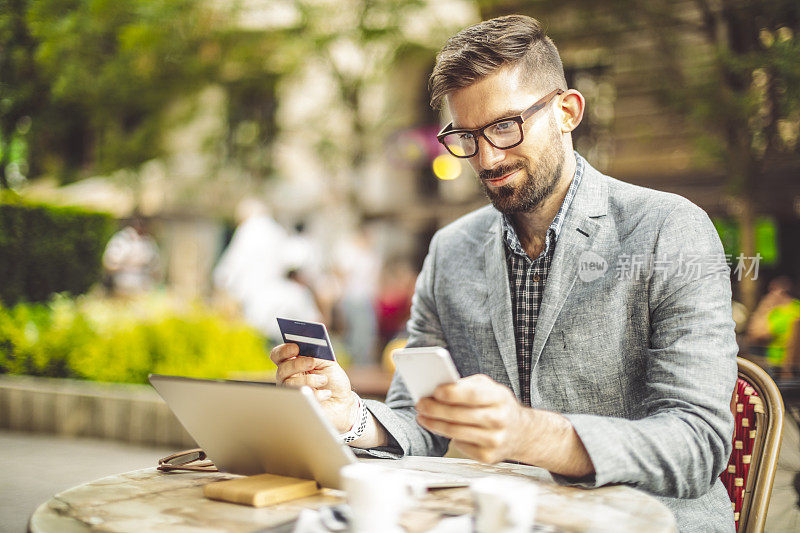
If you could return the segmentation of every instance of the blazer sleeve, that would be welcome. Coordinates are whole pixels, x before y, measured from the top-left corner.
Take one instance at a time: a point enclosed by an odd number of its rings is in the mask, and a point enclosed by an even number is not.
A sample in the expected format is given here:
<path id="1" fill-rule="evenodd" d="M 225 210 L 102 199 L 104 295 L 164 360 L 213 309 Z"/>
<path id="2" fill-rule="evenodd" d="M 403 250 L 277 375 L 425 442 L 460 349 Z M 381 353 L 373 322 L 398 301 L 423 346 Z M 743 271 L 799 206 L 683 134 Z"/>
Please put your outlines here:
<path id="1" fill-rule="evenodd" d="M 592 479 L 582 480 L 585 486 L 598 486 L 610 483 L 629 483 L 659 495 L 682 498 L 695 498 L 703 495 L 713 486 L 726 465 L 732 448 L 733 421 L 730 402 L 737 375 L 737 350 L 732 315 L 729 270 L 719 238 L 708 216 L 699 207 L 687 202 L 678 206 L 664 219 L 653 249 L 654 265 L 649 285 L 650 339 L 646 377 L 647 392 L 644 419 L 630 420 L 582 414 L 567 415 L 591 457 L 596 472 Z"/>
<path id="2" fill-rule="evenodd" d="M 450 440 L 434 434 L 421 427 L 416 421 L 416 412 L 413 401 L 399 373 L 395 373 L 385 403 L 372 400 L 365 400 L 366 407 L 390 434 L 390 446 L 364 451 L 370 455 L 380 457 L 398 457 L 405 455 L 443 456 L 447 449 Z M 433 237 L 416 284 L 409 321 L 407 325 L 409 336 L 407 347 L 438 346 L 447 347 L 436 310 L 435 299 L 437 235 Z"/>

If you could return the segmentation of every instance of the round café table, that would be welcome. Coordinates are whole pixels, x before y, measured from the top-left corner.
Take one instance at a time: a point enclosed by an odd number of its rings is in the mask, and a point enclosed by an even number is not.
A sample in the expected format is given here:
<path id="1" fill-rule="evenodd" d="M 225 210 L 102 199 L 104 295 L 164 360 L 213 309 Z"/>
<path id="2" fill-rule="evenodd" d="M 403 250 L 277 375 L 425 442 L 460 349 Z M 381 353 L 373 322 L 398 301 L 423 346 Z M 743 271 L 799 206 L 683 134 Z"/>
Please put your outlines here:
<path id="1" fill-rule="evenodd" d="M 29 522 L 29 531 L 33 533 L 59 532 L 265 532 L 292 531 L 292 522 L 303 509 L 339 504 L 344 501 L 344 492 L 326 488 L 321 494 L 261 508 L 257 508 L 210 500 L 203 497 L 202 486 L 208 483 L 238 477 L 223 473 L 179 472 L 165 473 L 150 468 L 106 477 L 59 493 L 36 509 Z M 675 519 L 669 509 L 652 496 L 628 486 L 609 486 L 589 490 L 555 484 L 545 470 L 529 466 L 507 463 L 487 465 L 464 459 L 417 457 L 407 457 L 397 461 L 368 459 L 383 466 L 449 473 L 463 477 L 510 476 L 527 478 L 538 486 L 536 525 L 531 531 L 546 532 L 629 532 L 672 533 L 676 531 Z M 443 518 L 473 512 L 469 488 L 428 490 L 402 517 L 401 524 L 409 533 L 429 531 Z"/>

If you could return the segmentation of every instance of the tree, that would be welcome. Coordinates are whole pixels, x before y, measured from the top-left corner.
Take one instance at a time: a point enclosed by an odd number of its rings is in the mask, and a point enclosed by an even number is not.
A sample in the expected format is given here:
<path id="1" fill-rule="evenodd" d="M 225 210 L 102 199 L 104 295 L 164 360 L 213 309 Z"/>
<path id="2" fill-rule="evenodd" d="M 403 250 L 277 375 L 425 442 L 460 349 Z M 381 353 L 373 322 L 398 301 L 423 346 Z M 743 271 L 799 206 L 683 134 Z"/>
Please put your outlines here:
<path id="1" fill-rule="evenodd" d="M 20 146 L 22 137 L 27 134 L 30 127 L 30 121 L 24 119 L 42 110 L 41 100 L 37 96 L 43 92 L 43 85 L 34 66 L 35 42 L 24 19 L 24 13 L 27 0 L 0 0 L 0 189 L 9 189 L 9 182 L 6 172 L 7 167 L 11 162 L 15 147 Z"/>
<path id="2" fill-rule="evenodd" d="M 299 73 L 307 66 L 307 61 L 313 61 L 314 67 L 328 73 L 336 94 L 337 124 L 326 124 L 321 120 L 315 123 L 310 138 L 315 138 L 318 152 L 339 176 L 334 191 L 349 206 L 359 211 L 358 175 L 370 154 L 380 153 L 387 134 L 387 120 L 391 114 L 382 111 L 368 110 L 369 91 L 380 85 L 383 92 L 388 92 L 387 74 L 405 48 L 412 45 L 406 26 L 413 17 L 423 15 L 429 8 L 427 0 L 410 0 L 403 2 L 388 0 L 345 0 L 337 5 L 313 0 L 296 0 L 295 5 L 300 15 L 294 34 L 297 39 L 285 42 L 287 53 L 298 59 L 290 70 Z M 424 44 L 432 58 L 439 41 Z"/>
<path id="3" fill-rule="evenodd" d="M 727 176 L 729 190 L 734 200 L 733 211 L 741 227 L 740 250 L 745 258 L 755 257 L 755 190 L 769 165 L 783 154 L 799 154 L 800 112 L 800 4 L 793 0 L 694 0 L 690 2 L 671 0 L 628 1 L 627 12 L 634 14 L 631 21 L 654 36 L 657 46 L 651 50 L 660 64 L 668 66 L 654 79 L 666 105 L 686 116 L 693 128 L 698 147 L 719 164 Z M 741 299 L 749 309 L 755 308 L 758 286 L 752 276 L 743 276 L 740 283 Z M 691 32 L 704 38 L 705 51 L 682 44 L 679 37 Z"/>
<path id="4" fill-rule="evenodd" d="M 29 0 L 0 0 L 0 188 L 10 186 L 7 171 L 14 147 L 25 145 L 28 176 L 53 175 L 65 181 L 124 168 L 133 168 L 162 154 L 162 134 L 169 127 L 166 109 L 212 83 L 230 89 L 231 132 L 250 115 L 270 123 L 268 103 L 273 97 L 273 71 L 265 60 L 281 39 L 281 32 L 261 33 L 240 31 L 230 24 L 234 9 L 199 0 L 65 0 L 42 2 Z"/>

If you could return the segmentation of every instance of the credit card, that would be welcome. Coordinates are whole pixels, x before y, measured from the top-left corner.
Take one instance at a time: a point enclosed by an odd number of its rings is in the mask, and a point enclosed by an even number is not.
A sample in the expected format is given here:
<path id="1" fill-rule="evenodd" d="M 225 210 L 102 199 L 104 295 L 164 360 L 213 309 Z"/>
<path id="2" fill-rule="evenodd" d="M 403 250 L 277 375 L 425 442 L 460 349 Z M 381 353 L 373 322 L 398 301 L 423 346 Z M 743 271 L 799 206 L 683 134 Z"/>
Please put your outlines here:
<path id="1" fill-rule="evenodd" d="M 300 355 L 304 356 L 336 361 L 332 346 L 325 325 L 321 323 L 311 322 L 282 318 L 277 318 L 278 324 L 284 343 L 293 343 L 298 345 Z"/>

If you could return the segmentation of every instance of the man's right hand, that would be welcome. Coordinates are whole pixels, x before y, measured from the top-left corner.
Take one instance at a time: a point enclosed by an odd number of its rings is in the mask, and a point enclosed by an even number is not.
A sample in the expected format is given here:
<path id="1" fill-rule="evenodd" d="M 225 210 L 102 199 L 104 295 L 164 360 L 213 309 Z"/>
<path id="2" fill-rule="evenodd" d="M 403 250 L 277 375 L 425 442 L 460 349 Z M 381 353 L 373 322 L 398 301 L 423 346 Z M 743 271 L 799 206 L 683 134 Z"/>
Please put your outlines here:
<path id="1" fill-rule="evenodd" d="M 288 343 L 279 345 L 272 349 L 270 356 L 277 366 L 277 382 L 279 386 L 299 387 L 308 386 L 313 390 L 316 398 L 329 420 L 340 433 L 348 432 L 355 421 L 357 414 L 357 402 L 351 388 L 349 378 L 339 364 L 329 360 L 300 356 L 298 344 Z"/>

